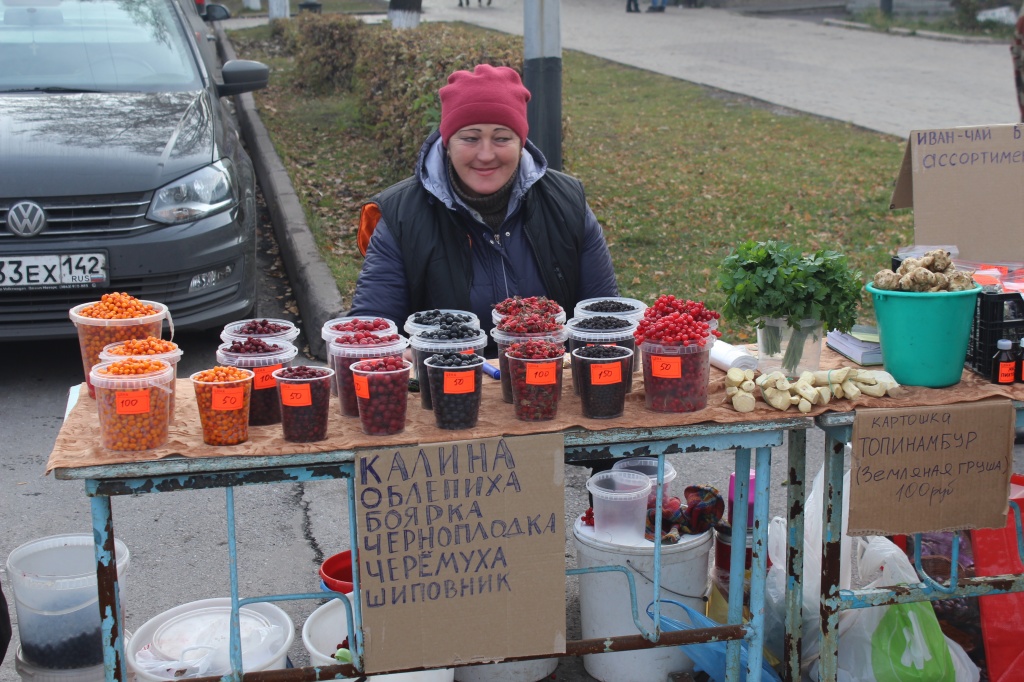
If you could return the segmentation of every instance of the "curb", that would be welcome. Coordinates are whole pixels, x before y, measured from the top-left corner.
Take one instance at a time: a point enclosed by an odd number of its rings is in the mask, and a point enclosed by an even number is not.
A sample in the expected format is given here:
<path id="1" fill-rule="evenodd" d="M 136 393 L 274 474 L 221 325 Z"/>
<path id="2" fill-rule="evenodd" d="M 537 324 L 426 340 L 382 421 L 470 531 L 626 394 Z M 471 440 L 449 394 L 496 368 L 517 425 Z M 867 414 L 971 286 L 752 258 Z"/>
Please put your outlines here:
<path id="1" fill-rule="evenodd" d="M 326 345 L 318 332 L 325 322 L 342 314 L 347 308 L 331 271 L 321 256 L 306 220 L 305 213 L 283 164 L 259 116 L 252 93 L 245 93 L 235 98 L 237 116 L 243 137 L 250 153 L 259 183 L 262 188 L 280 250 L 298 306 L 310 352 L 326 362 Z M 214 28 L 222 59 L 225 61 L 238 58 L 220 23 L 216 21 Z"/>
<path id="2" fill-rule="evenodd" d="M 915 37 L 950 42 L 969 44 L 998 44 L 1007 42 L 981 36 L 964 36 L 925 30 L 918 30 L 895 27 L 891 27 L 887 30 L 878 29 L 868 24 L 828 18 L 822 20 L 823 25 L 842 28 L 867 31 L 907 37 Z"/>

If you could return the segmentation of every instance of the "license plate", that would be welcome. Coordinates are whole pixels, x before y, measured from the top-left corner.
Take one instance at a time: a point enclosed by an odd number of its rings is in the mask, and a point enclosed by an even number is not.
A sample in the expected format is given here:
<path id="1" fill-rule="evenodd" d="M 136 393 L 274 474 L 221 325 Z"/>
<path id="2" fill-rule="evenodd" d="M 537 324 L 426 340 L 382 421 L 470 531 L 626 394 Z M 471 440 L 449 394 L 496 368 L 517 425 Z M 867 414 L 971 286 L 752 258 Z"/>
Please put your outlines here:
<path id="1" fill-rule="evenodd" d="M 106 255 L 102 253 L 89 253 L 85 254 L 13 256 L 0 256 L 0 289 L 8 290 L 17 289 L 65 289 L 88 288 L 107 284 L 108 278 Z"/>

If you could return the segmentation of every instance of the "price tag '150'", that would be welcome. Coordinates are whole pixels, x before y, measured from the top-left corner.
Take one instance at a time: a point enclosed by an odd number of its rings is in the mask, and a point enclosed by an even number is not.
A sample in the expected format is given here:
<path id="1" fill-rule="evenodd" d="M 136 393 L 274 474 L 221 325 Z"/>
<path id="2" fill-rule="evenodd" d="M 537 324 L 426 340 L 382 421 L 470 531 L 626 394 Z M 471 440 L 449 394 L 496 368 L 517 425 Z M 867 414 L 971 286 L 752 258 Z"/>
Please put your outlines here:
<path id="1" fill-rule="evenodd" d="M 556 370 L 556 362 L 550 362 L 536 363 L 534 362 L 528 363 L 526 368 L 525 383 L 531 385 L 551 385 L 557 383 Z"/>
<path id="2" fill-rule="evenodd" d="M 245 401 L 245 386 L 239 386 L 235 387 L 212 387 L 212 396 L 211 406 L 213 410 L 224 411 L 231 411 L 243 409 Z"/>
<path id="3" fill-rule="evenodd" d="M 115 395 L 116 406 L 116 413 L 121 415 L 140 414 L 148 413 L 150 410 L 150 393 L 148 388 L 143 390 L 127 391 L 117 391 Z"/>
<path id="4" fill-rule="evenodd" d="M 311 406 L 312 404 L 310 384 L 305 383 L 281 382 L 280 391 L 282 404 L 291 407 L 298 407 Z"/>
<path id="5" fill-rule="evenodd" d="M 475 390 L 475 383 L 476 371 L 445 371 L 443 392 L 446 394 L 458 394 L 473 393 Z"/>
<path id="6" fill-rule="evenodd" d="M 606 363 L 595 363 L 590 365 L 591 373 L 591 385 L 603 385 L 616 384 L 622 382 L 622 365 L 621 361 Z"/>
<path id="7" fill-rule="evenodd" d="M 277 384 L 276 378 L 272 375 L 274 371 L 283 367 L 282 363 L 270 366 L 252 368 L 255 374 L 253 388 L 257 390 L 269 389 L 274 388 Z"/>
<path id="8" fill-rule="evenodd" d="M 682 377 L 681 364 L 681 357 L 677 356 L 662 356 L 652 355 L 650 360 L 651 364 L 652 376 L 659 378 L 670 379 L 678 379 Z"/>

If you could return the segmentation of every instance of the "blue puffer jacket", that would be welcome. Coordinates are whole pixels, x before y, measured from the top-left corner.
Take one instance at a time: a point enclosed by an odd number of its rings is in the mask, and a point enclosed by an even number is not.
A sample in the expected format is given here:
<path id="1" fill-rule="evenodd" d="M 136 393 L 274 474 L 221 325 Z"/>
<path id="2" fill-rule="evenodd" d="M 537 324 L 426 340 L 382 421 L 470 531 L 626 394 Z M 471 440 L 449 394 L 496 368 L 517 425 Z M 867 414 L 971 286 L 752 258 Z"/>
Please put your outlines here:
<path id="1" fill-rule="evenodd" d="M 507 217 L 496 234 L 456 196 L 449 183 L 444 150 L 438 134 L 434 133 L 422 146 L 416 166 L 416 178 L 429 193 L 456 215 L 469 234 L 473 269 L 470 296 L 471 309 L 480 319 L 482 328 L 489 332 L 491 325 L 491 309 L 494 304 L 512 296 L 547 295 L 540 274 L 537 260 L 522 228 L 520 210 L 524 195 L 547 170 L 546 160 L 532 142 L 527 141 L 520 163 L 517 183 L 510 198 Z M 400 247 L 382 218 L 377 224 L 367 247 L 365 261 L 357 283 L 350 314 L 383 317 L 395 321 L 401 327 L 410 313 L 410 297 Z M 584 229 L 584 239 L 580 255 L 578 290 L 580 299 L 619 295 L 610 255 L 599 223 L 588 205 Z"/>

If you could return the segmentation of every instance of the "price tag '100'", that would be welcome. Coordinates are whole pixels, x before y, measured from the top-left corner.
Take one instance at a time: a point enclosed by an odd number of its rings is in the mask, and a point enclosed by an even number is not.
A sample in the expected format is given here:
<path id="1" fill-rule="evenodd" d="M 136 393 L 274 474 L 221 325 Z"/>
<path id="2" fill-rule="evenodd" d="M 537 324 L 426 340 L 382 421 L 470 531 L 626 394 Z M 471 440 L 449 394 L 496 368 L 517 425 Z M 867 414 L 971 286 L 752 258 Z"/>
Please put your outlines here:
<path id="1" fill-rule="evenodd" d="M 252 368 L 255 374 L 253 388 L 257 390 L 269 389 L 273 388 L 277 385 L 277 381 L 273 374 L 274 371 L 283 367 L 282 363 L 270 366 Z"/>
<path id="2" fill-rule="evenodd" d="M 552 362 L 536 363 L 532 362 L 527 364 L 525 378 L 526 384 L 533 385 L 551 385 L 557 383 L 556 370 L 556 362 Z"/>
<path id="3" fill-rule="evenodd" d="M 115 395 L 115 405 L 116 413 L 120 415 L 141 414 L 150 412 L 150 393 L 148 389 L 143 390 L 125 391 L 117 391 Z"/>

